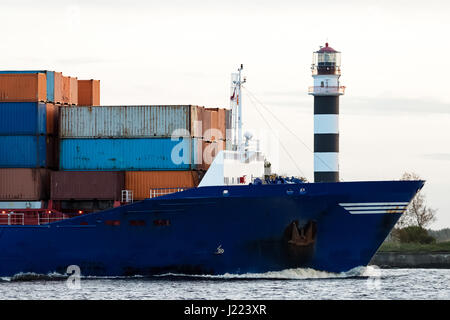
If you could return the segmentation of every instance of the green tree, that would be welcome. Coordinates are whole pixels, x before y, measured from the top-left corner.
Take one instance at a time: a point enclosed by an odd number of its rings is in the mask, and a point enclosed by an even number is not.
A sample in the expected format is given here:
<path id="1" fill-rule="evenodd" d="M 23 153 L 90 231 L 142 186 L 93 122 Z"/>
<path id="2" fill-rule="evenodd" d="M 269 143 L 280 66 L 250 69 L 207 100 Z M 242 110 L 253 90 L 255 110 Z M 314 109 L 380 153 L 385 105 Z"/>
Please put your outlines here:
<path id="1" fill-rule="evenodd" d="M 430 207 L 426 204 L 424 192 L 419 191 L 410 203 L 405 213 L 401 217 L 397 223 L 395 228 L 405 228 L 411 226 L 417 226 L 423 229 L 430 224 L 436 220 L 436 212 L 437 210 Z M 400 180 L 423 180 L 420 176 L 415 173 L 411 173 L 405 172 L 402 176 Z"/>
<path id="2" fill-rule="evenodd" d="M 430 244 L 436 242 L 435 238 L 429 235 L 426 229 L 418 226 L 411 226 L 400 229 L 394 229 L 393 236 L 398 239 L 399 243 L 411 243 Z"/>

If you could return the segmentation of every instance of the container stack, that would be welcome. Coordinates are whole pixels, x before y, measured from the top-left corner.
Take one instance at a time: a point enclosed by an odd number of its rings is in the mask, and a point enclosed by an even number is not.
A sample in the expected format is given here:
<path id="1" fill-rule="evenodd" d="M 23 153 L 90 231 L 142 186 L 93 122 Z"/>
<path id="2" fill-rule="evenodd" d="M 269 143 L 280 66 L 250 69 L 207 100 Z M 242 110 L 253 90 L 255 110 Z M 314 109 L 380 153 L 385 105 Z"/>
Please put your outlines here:
<path id="1" fill-rule="evenodd" d="M 134 201 L 197 186 L 219 150 L 231 149 L 231 110 L 182 105 L 100 106 L 100 80 L 82 80 L 57 72 L 45 70 L 29 71 L 0 71 L 0 203 L 0 208 L 47 206 L 65 211 L 76 210 L 94 211 L 109 208 L 123 201 L 123 190 L 132 190 Z"/>
<path id="2" fill-rule="evenodd" d="M 61 72 L 57 72 L 45 70 L 32 70 L 30 71 L 0 71 L 0 195 L 1 207 L 13 208 L 22 206 L 25 202 L 27 207 L 34 207 L 49 199 L 50 191 L 50 175 L 52 170 L 57 170 L 59 165 L 58 154 L 58 127 L 60 105 L 76 105 L 78 100 L 78 78 L 63 76 Z"/>
<path id="3" fill-rule="evenodd" d="M 214 142 L 222 145 L 221 137 L 225 137 L 225 115 L 220 127 L 218 116 L 219 112 L 225 114 L 224 109 L 209 110 L 201 107 L 189 105 L 149 105 L 145 106 L 100 106 L 95 108 L 83 106 L 61 108 L 60 119 L 60 168 L 66 177 L 78 175 L 80 171 L 87 171 L 94 175 L 104 172 L 124 171 L 124 189 L 133 191 L 133 199 L 138 200 L 148 198 L 152 190 L 163 188 L 190 188 L 198 185 L 202 170 L 208 168 L 203 163 L 203 153 L 205 145 Z M 211 138 L 207 137 L 209 128 L 218 133 Z"/>

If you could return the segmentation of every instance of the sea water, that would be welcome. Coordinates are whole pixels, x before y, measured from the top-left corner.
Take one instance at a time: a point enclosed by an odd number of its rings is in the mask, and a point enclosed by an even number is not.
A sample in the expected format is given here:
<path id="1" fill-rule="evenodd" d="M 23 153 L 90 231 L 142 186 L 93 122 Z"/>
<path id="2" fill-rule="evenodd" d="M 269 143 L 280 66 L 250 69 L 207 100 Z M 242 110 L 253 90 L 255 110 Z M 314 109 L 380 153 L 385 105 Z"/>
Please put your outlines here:
<path id="1" fill-rule="evenodd" d="M 354 268 L 346 273 L 332 273 L 307 269 L 290 269 L 282 271 L 257 274 L 231 275 L 233 274 L 191 276 L 175 274 L 147 277 L 117 277 L 107 278 L 82 276 L 75 281 L 69 277 L 55 274 L 46 275 L 24 274 L 9 278 L 0 278 L 0 295 L 3 300 L 18 299 L 64 299 L 76 300 L 81 299 L 148 300 L 217 299 L 248 300 L 269 299 L 281 300 L 364 299 L 399 299 L 404 300 L 419 299 L 446 300 L 450 299 L 450 269 L 381 269 L 375 266 Z"/>

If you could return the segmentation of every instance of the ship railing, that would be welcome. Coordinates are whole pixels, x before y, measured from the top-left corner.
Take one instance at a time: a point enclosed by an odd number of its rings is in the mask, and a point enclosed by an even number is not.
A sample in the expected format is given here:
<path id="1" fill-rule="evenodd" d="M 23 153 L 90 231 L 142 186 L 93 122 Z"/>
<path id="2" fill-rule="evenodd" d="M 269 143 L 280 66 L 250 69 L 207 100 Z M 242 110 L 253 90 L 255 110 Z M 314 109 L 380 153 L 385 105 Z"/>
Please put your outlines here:
<path id="1" fill-rule="evenodd" d="M 38 225 L 47 224 L 52 222 L 64 220 L 70 218 L 70 217 L 64 214 L 55 216 L 51 216 L 49 215 L 43 216 L 42 213 L 37 213 L 30 215 L 26 213 L 18 212 L 9 212 L 11 213 L 0 214 L 0 225 L 26 225 L 24 224 L 31 225 Z"/>
<path id="2" fill-rule="evenodd" d="M 24 225 L 24 221 L 25 221 L 23 213 L 10 213 L 6 214 L 1 214 L 0 217 L 0 225 Z"/>
<path id="3" fill-rule="evenodd" d="M 183 191 L 189 188 L 179 187 L 175 187 L 173 188 L 156 188 L 150 189 L 150 191 L 149 198 L 153 198 L 169 194 Z"/>
<path id="4" fill-rule="evenodd" d="M 264 155 L 259 151 L 247 150 L 249 151 L 241 153 L 237 152 L 233 152 L 225 151 L 224 154 L 224 159 L 229 160 L 240 160 L 245 161 L 243 160 L 249 161 L 247 160 L 256 161 L 263 161 L 264 159 Z"/>
<path id="5" fill-rule="evenodd" d="M 65 220 L 69 218 L 70 217 L 64 214 L 61 216 L 56 217 L 44 216 L 38 215 L 37 225 L 45 224 L 49 224 L 49 223 L 58 221 Z"/>

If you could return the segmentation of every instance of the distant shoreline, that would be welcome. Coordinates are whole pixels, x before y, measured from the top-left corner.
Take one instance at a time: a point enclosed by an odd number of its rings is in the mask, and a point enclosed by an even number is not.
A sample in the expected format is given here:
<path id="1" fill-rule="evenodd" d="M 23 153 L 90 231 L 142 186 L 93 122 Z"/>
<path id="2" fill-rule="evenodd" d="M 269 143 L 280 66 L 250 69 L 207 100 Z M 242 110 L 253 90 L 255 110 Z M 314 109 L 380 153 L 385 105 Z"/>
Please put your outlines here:
<path id="1" fill-rule="evenodd" d="M 450 251 L 440 252 L 411 252 L 379 251 L 374 256 L 368 265 L 375 265 L 381 268 L 435 268 L 450 269 Z"/>

